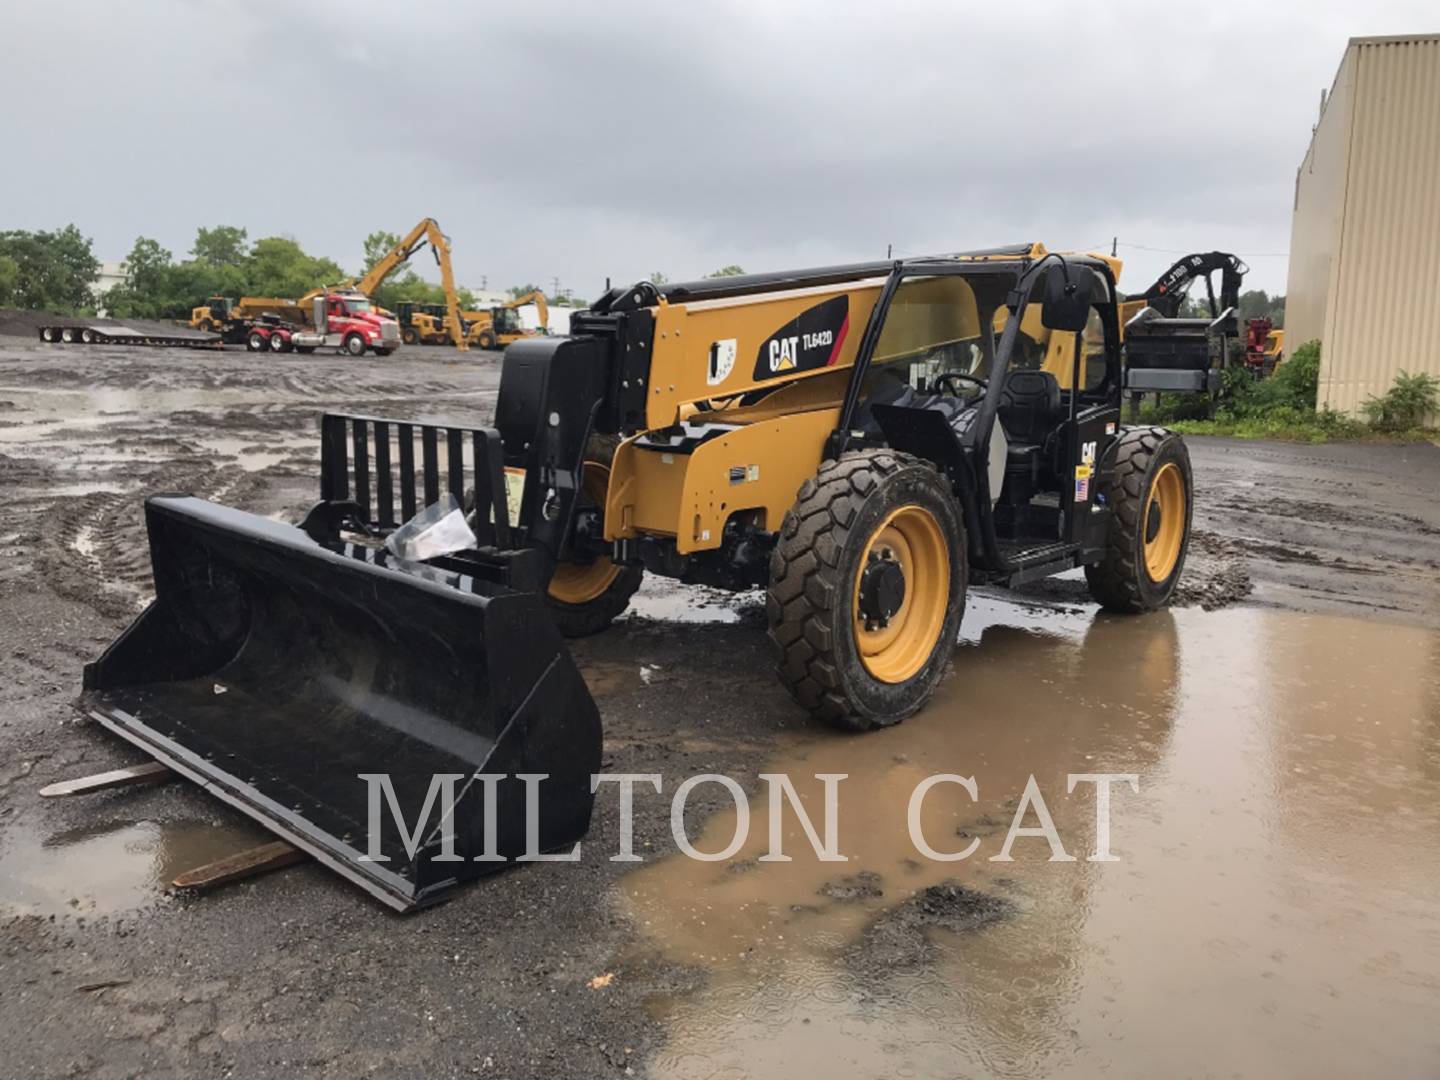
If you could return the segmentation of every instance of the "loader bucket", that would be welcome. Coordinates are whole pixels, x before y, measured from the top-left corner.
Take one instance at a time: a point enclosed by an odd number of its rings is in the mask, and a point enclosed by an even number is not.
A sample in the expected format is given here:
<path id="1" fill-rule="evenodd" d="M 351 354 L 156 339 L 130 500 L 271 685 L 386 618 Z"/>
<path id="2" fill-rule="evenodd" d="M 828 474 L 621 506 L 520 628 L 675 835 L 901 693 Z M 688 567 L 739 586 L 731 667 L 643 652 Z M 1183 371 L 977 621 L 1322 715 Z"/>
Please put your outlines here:
<path id="1" fill-rule="evenodd" d="M 568 848 L 587 831 L 593 799 L 590 780 L 601 761 L 601 730 L 596 706 L 540 598 L 428 567 L 386 565 L 386 552 L 345 544 L 322 545 L 297 528 L 192 497 L 150 497 L 145 506 L 157 598 L 98 660 L 86 666 L 81 708 L 90 716 L 394 907 L 403 911 L 438 900 L 461 882 L 501 868 L 521 854 Z M 456 776 L 451 822 L 442 822 L 443 782 L 427 808 L 435 777 Z M 529 786 L 538 792 L 538 828 L 527 836 L 525 809 Z M 381 782 L 360 777 L 387 774 L 395 796 L 393 810 Z M 372 801 L 379 811 L 380 828 L 370 837 Z M 471 781 L 476 773 L 506 775 L 495 782 Z M 453 822 L 453 861 L 443 841 Z M 547 774 L 544 781 L 521 781 L 516 774 Z"/>

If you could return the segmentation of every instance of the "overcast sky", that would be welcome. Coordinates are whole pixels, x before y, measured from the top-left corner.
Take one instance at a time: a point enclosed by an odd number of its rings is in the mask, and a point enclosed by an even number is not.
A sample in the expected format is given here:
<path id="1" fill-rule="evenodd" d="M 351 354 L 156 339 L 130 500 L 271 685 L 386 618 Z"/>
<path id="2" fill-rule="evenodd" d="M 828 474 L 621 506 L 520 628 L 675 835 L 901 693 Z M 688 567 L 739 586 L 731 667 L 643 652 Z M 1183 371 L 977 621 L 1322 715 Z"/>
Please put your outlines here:
<path id="1" fill-rule="evenodd" d="M 8 104 L 0 115 L 0 228 L 50 228 L 72 221 L 94 238 L 98 257 L 119 260 L 142 233 L 184 256 L 199 225 L 242 224 L 253 238 L 281 233 L 355 268 L 369 231 L 403 231 L 429 214 L 451 235 L 459 282 L 477 287 L 553 281 L 593 298 L 608 275 L 621 282 L 661 271 L 678 280 L 736 262 L 753 271 L 885 256 L 1040 240 L 1055 248 L 1093 248 L 1119 236 L 1128 287 L 1143 288 L 1181 252 L 1218 248 L 1242 253 L 1253 268 L 1249 286 L 1284 290 L 1294 174 L 1348 36 L 1440 30 L 1435 1 L 1186 3 L 796 3 L 534 4 L 132 0 L 124 3 L 7 3 L 0 64 Z"/>

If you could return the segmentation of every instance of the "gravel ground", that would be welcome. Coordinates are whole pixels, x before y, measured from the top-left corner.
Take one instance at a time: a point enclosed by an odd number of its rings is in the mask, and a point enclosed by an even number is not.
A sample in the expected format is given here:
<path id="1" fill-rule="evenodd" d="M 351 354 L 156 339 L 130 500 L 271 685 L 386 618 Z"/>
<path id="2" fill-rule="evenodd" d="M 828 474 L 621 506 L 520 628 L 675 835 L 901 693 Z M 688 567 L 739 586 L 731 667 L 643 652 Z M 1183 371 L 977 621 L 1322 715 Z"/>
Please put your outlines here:
<path id="1" fill-rule="evenodd" d="M 409 349 L 386 361 L 155 350 L 46 348 L 18 337 L 0 340 L 0 489 L 8 513 L 0 529 L 0 855 L 41 837 L 35 850 L 58 860 L 47 899 L 0 908 L 0 1021 L 9 1076 L 401 1075 L 595 1076 L 640 1071 L 664 1039 L 664 1020 L 649 1003 L 695 989 L 705 972 L 659 955 L 614 898 L 626 865 L 607 861 L 617 834 L 615 800 L 602 799 L 580 864 L 508 871 L 415 918 L 392 917 L 358 890 L 307 864 L 188 901 L 150 887 L 117 902 L 66 883 L 81 864 L 61 859 L 67 836 L 81 853 L 103 832 L 160 823 L 148 851 L 159 862 L 180 825 L 211 824 L 233 848 L 249 826 L 182 783 L 42 804 L 36 794 L 45 783 L 138 761 L 129 748 L 71 716 L 81 668 L 132 619 L 149 586 L 140 502 L 143 492 L 182 489 L 258 512 L 292 516 L 313 497 L 318 450 L 313 418 L 322 407 L 485 421 L 493 410 L 498 357 Z M 1210 609 L 1243 602 L 1301 611 L 1331 610 L 1440 627 L 1440 447 L 1357 445 L 1320 447 L 1194 439 L 1197 527 L 1181 603 Z M 777 740 L 809 727 L 769 675 L 759 599 L 646 585 L 638 615 L 575 647 L 606 721 L 606 771 L 753 775 Z M 1006 917 L 1010 907 L 948 886 L 907 906 L 868 933 L 869 949 L 924 960 L 914 927 L 930 918 L 959 929 Z M 637 807 L 636 848 L 669 846 L 668 803 Z M 1089 609 L 1081 582 L 1061 580 L 1031 586 L 1022 601 Z M 692 823 L 718 808 L 696 793 Z"/>

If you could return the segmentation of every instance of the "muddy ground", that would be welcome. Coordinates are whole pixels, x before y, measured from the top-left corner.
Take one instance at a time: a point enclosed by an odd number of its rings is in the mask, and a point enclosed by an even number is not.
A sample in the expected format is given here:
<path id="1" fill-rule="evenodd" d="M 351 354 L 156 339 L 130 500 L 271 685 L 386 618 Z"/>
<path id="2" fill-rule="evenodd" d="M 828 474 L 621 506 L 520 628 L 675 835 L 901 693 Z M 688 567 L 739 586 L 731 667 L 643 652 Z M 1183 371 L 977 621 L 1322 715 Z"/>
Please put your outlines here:
<path id="1" fill-rule="evenodd" d="M 661 772 L 668 792 L 687 774 L 727 772 L 757 791 L 758 771 L 848 772 L 864 795 L 851 865 L 761 863 L 755 842 L 722 864 L 675 858 L 667 799 L 637 799 L 634 867 L 616 862 L 617 802 L 602 798 L 580 862 L 507 871 L 416 917 L 396 918 L 349 884 L 306 864 L 196 899 L 163 888 L 178 871 L 263 838 L 240 817 L 183 783 L 41 803 L 43 784 L 140 760 L 129 748 L 72 715 L 80 671 L 136 614 L 150 587 L 139 500 L 145 492 L 179 489 L 288 519 L 315 497 L 319 409 L 487 421 L 494 407 L 499 357 L 410 348 L 387 360 L 46 346 L 17 337 L 0 341 L 0 1023 L 7 1076 L 501 1075 L 971 1075 L 1233 1073 L 1440 1072 L 1440 923 L 1436 807 L 1440 805 L 1440 448 L 1190 441 L 1197 481 L 1196 532 L 1178 610 L 1132 621 L 1099 617 L 1074 574 L 1012 594 L 975 592 L 956 663 L 933 707 L 894 731 L 848 740 L 814 728 L 769 677 L 760 600 L 646 584 L 631 616 L 575 649 L 605 718 L 607 772 Z M 1013 863 L 923 863 L 877 820 L 902 810 L 917 776 L 952 771 L 981 778 L 980 804 L 938 802 L 933 834 L 997 851 L 1028 772 L 1064 803 L 1066 771 L 1136 773 L 1143 794 L 1116 826 L 1123 864 L 1085 863 L 1092 836 L 1089 803 L 1055 813 L 1076 864 L 1048 864 L 1044 841 L 1022 840 Z M 722 848 L 735 812 L 723 790 L 698 788 L 687 818 L 701 848 Z M 1215 1047 L 1214 1030 L 1240 1026 L 1230 1045 Z"/>

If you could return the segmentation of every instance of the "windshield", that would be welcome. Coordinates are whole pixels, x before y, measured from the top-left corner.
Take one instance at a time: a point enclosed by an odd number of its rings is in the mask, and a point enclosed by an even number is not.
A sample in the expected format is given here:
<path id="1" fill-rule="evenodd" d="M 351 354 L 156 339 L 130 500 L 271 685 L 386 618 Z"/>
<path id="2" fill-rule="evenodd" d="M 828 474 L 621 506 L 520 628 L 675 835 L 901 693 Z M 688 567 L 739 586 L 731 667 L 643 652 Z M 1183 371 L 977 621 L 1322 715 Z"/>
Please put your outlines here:
<path id="1" fill-rule="evenodd" d="M 371 311 L 371 303 L 367 298 L 346 297 L 342 300 L 346 309 L 351 314 L 362 314 Z"/>
<path id="2" fill-rule="evenodd" d="M 862 402 L 877 396 L 879 400 L 889 400 L 907 388 L 919 393 L 933 393 L 942 376 L 950 373 L 987 379 L 994 352 L 993 343 L 981 311 L 993 319 L 993 312 L 977 295 L 975 284 L 965 275 L 937 275 L 905 278 L 899 285 L 889 307 L 862 391 Z M 947 380 L 948 390 L 973 394 L 978 387 L 970 380 Z"/>
<path id="3" fill-rule="evenodd" d="M 495 320 L 496 328 L 502 332 L 519 332 L 523 327 L 518 310 L 502 308 L 496 311 Z"/>

